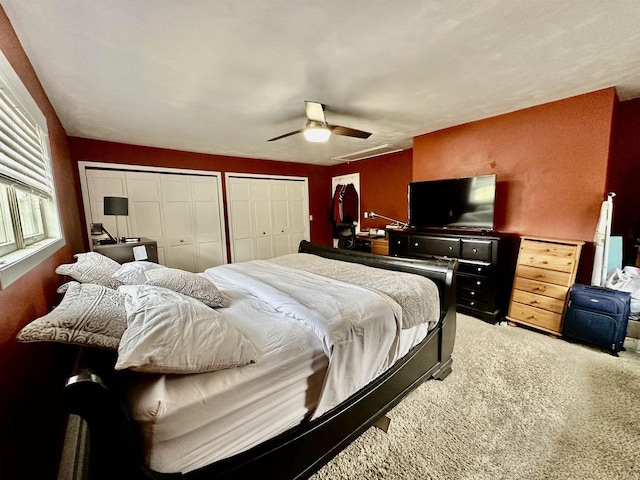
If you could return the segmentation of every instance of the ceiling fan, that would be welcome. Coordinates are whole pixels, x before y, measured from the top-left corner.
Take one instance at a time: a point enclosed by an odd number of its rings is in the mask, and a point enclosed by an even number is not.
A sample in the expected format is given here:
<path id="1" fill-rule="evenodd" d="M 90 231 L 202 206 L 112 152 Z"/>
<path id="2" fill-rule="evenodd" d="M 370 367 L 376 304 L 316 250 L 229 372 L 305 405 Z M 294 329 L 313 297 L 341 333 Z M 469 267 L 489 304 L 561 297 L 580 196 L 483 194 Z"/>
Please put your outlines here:
<path id="1" fill-rule="evenodd" d="M 281 139 L 299 133 L 303 133 L 306 139 L 311 142 L 326 142 L 332 134 L 365 139 L 369 137 L 371 133 L 359 130 L 341 126 L 327 124 L 324 112 L 325 106 L 318 102 L 305 101 L 307 121 L 305 128 L 291 132 L 269 139 L 269 142 Z"/>

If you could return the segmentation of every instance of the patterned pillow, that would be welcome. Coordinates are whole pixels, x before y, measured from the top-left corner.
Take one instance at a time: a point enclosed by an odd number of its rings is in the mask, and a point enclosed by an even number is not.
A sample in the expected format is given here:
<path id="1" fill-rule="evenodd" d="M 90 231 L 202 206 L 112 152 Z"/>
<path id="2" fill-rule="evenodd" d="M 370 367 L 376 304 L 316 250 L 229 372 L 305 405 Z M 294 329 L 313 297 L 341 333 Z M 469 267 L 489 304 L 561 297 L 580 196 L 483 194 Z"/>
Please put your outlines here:
<path id="1" fill-rule="evenodd" d="M 178 269 L 170 268 L 161 268 L 159 269 L 149 270 L 145 272 L 146 280 L 145 284 L 148 285 L 162 287 L 196 299 L 213 308 L 225 306 L 225 301 L 223 296 L 214 284 L 202 276 L 193 273 Z"/>
<path id="2" fill-rule="evenodd" d="M 102 285 L 109 288 L 115 289 L 123 283 L 111 277 L 121 267 L 118 262 L 96 252 L 88 252 L 74 255 L 77 259 L 77 263 L 60 265 L 55 271 L 56 273 L 69 276 L 78 282 Z"/>
<path id="3" fill-rule="evenodd" d="M 51 312 L 33 321 L 24 327 L 17 335 L 18 340 L 24 342 L 49 341 L 82 345 L 117 350 L 121 338 L 127 327 L 125 303 L 125 295 L 104 286 L 86 283 L 69 282 L 67 291 L 60 304 Z"/>

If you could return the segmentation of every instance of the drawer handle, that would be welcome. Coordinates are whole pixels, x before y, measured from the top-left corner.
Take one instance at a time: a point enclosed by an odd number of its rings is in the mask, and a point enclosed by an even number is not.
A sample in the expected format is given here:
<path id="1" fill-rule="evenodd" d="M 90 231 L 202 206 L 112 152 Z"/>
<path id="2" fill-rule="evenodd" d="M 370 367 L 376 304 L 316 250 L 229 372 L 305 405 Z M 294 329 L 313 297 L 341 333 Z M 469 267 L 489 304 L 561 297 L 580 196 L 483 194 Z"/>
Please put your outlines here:
<path id="1" fill-rule="evenodd" d="M 419 243 L 417 242 L 413 245 L 416 247 L 420 246 L 419 245 Z"/>
<path id="2" fill-rule="evenodd" d="M 452 248 L 454 247 L 450 246 L 447 248 L 451 251 L 454 249 Z"/>
<path id="3" fill-rule="evenodd" d="M 477 272 L 482 272 L 483 271 L 482 267 L 478 267 L 477 270 Z"/>
<path id="4" fill-rule="evenodd" d="M 540 302 L 537 300 L 533 300 L 529 303 L 532 305 L 538 304 Z"/>
<path id="5" fill-rule="evenodd" d="M 535 277 L 538 278 L 546 278 L 546 275 L 542 274 L 539 274 Z"/>
<path id="6" fill-rule="evenodd" d="M 544 292 L 546 291 L 546 287 L 542 286 L 543 287 L 537 287 L 533 288 L 533 291 L 539 291 Z"/>
<path id="7" fill-rule="evenodd" d="M 478 252 L 477 248 L 474 248 L 472 249 L 473 253 L 477 253 Z"/>
<path id="8" fill-rule="evenodd" d="M 183 243 L 185 241 L 182 239 L 180 239 L 180 243 Z"/>
<path id="9" fill-rule="evenodd" d="M 470 304 L 470 306 L 474 306 L 475 305 L 475 301 L 471 301 Z"/>
<path id="10" fill-rule="evenodd" d="M 477 281 L 476 283 L 478 286 L 482 285 L 482 282 L 481 281 Z"/>
<path id="11" fill-rule="evenodd" d="M 527 317 L 527 319 L 531 319 L 536 320 L 536 316 L 535 315 L 531 315 Z"/>
<path id="12" fill-rule="evenodd" d="M 544 265 L 547 265 L 548 263 L 548 261 L 542 261 L 543 266 Z"/>
<path id="13" fill-rule="evenodd" d="M 475 296 L 476 292 L 475 291 L 471 291 L 470 294 L 470 295 Z"/>

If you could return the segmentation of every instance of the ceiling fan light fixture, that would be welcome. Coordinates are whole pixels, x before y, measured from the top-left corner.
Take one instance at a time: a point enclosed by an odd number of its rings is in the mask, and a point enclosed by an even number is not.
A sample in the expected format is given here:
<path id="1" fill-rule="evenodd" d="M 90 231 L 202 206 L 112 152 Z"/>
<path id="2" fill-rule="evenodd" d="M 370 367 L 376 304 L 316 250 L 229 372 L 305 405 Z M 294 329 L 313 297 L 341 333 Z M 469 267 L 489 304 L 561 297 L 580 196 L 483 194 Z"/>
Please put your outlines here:
<path id="1" fill-rule="evenodd" d="M 326 126 L 320 123 L 316 122 L 309 122 L 303 133 L 307 141 L 316 143 L 327 142 L 332 132 Z"/>

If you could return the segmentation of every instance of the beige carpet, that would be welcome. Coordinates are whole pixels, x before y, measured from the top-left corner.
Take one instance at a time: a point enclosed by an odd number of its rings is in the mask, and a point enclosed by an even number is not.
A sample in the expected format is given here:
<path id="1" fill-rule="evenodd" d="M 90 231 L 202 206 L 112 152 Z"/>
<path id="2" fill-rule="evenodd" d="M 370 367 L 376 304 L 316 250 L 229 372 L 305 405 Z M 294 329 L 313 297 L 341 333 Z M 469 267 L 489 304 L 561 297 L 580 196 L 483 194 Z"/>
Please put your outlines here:
<path id="1" fill-rule="evenodd" d="M 598 350 L 557 339 L 522 328 L 503 325 L 494 326 L 468 316 L 458 315 L 458 325 L 454 355 L 453 373 L 443 381 L 429 381 L 421 386 L 390 412 L 391 424 L 388 434 L 372 427 L 314 476 L 312 480 L 365 479 L 471 479 L 475 480 L 562 479 L 640 479 L 640 355 L 636 352 L 622 352 L 618 358 Z"/>

